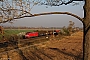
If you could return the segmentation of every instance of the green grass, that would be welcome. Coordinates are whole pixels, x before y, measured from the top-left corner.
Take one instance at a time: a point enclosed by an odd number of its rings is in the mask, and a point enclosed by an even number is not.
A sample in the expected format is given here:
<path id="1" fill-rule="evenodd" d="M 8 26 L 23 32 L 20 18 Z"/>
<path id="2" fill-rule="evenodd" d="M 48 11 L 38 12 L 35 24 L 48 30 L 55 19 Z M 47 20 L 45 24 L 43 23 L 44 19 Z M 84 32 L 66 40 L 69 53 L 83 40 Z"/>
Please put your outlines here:
<path id="1" fill-rule="evenodd" d="M 21 29 L 18 29 L 20 30 L 16 29 L 15 30 L 13 29 L 6 29 L 8 30 L 4 30 L 4 34 L 5 38 L 7 38 L 13 35 L 15 35 L 21 32 L 33 32 L 35 30 L 23 29 L 25 30 Z M 2 40 L 2 35 L 0 33 L 0 40 Z"/>

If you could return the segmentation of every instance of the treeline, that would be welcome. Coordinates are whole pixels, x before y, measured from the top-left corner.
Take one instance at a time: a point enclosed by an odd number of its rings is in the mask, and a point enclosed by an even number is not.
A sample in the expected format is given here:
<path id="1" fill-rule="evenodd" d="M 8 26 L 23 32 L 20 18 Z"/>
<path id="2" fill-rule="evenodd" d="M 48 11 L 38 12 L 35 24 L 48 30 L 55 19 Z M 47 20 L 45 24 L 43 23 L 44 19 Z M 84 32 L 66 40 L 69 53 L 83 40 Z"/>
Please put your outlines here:
<path id="1" fill-rule="evenodd" d="M 4 27 L 4 29 L 61 29 L 63 27 Z"/>

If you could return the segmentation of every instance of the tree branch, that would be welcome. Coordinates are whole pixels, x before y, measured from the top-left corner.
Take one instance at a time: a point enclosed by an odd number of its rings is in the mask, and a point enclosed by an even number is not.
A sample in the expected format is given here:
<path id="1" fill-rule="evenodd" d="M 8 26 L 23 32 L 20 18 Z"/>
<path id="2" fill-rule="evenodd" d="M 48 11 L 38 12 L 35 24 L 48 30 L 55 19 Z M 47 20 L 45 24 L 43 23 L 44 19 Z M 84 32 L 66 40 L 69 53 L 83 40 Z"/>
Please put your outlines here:
<path id="1" fill-rule="evenodd" d="M 83 18 L 81 18 L 78 16 L 74 14 L 67 12 L 47 12 L 45 13 L 33 14 L 29 16 L 22 16 L 18 18 L 13 18 L 16 19 L 27 17 L 32 17 L 44 15 L 57 14 L 64 14 L 72 16 L 78 19 L 82 22 L 83 22 Z M 3 23 L 10 21 L 8 19 L 7 21 L 3 21 Z M 1 22 L 0 21 L 0 23 L 1 23 Z"/>

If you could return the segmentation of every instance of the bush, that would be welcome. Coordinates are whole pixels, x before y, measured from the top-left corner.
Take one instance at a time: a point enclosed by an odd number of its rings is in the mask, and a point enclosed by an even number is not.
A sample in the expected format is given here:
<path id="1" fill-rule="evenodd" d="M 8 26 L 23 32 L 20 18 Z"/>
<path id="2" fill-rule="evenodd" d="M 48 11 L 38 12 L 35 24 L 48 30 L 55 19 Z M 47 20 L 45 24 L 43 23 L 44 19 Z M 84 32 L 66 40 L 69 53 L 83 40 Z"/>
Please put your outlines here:
<path id="1" fill-rule="evenodd" d="M 70 34 L 69 30 L 65 28 L 61 30 L 63 31 L 60 32 L 61 35 L 65 35 L 69 36 Z"/>

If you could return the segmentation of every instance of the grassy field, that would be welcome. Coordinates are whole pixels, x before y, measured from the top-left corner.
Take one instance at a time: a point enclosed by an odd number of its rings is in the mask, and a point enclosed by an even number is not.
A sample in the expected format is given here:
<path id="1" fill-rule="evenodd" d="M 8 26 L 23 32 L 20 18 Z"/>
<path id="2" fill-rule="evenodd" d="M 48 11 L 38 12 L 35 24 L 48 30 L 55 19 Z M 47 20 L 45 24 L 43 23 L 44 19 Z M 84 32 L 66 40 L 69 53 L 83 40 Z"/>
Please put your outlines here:
<path id="1" fill-rule="evenodd" d="M 33 32 L 35 30 L 23 29 L 18 29 L 20 30 L 16 29 L 15 30 L 13 29 L 6 29 L 5 31 L 4 29 L 4 34 L 5 38 L 7 38 L 11 36 L 11 35 L 15 35 L 22 32 Z M 0 40 L 2 40 L 2 35 L 0 33 Z"/>

